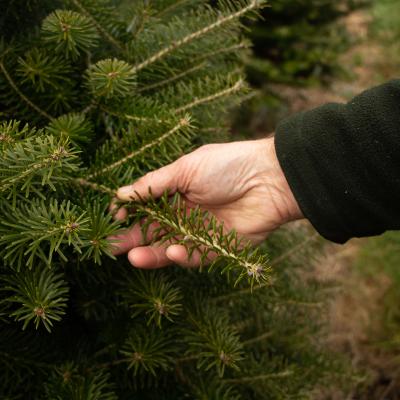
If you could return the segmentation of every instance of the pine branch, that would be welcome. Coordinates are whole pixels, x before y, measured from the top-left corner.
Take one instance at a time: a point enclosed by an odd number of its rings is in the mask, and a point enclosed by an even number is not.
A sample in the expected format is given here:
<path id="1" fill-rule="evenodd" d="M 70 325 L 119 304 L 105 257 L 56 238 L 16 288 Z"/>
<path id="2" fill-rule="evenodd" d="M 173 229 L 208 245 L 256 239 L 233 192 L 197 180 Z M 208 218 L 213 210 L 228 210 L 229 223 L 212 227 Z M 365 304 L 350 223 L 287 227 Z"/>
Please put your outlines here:
<path id="1" fill-rule="evenodd" d="M 250 46 L 249 42 L 243 41 L 238 44 L 226 47 L 220 48 L 220 49 L 204 53 L 194 59 L 192 63 L 185 69 L 165 79 L 163 79 L 157 82 L 139 87 L 135 92 L 140 93 L 147 91 L 167 85 L 187 76 L 212 64 L 209 59 L 223 54 L 230 53 L 246 48 Z"/>
<path id="2" fill-rule="evenodd" d="M 252 344 L 257 343 L 265 340 L 266 339 L 270 338 L 274 333 L 273 331 L 268 331 L 256 337 L 243 341 L 242 340 L 242 345 L 245 346 L 254 345 Z"/>
<path id="3" fill-rule="evenodd" d="M 265 374 L 253 376 L 238 378 L 224 379 L 223 381 L 224 383 L 235 384 L 244 384 L 256 382 L 262 380 L 278 379 L 285 378 L 291 375 L 293 375 L 294 372 L 291 370 L 285 370 L 285 371 L 274 373 L 269 374 Z"/>
<path id="4" fill-rule="evenodd" d="M 30 128 L 28 124 L 26 124 L 21 127 L 21 121 L 12 120 L 0 122 L 0 154 L 6 149 L 12 147 L 17 141 L 21 141 L 30 137 L 35 136 L 41 136 L 44 132 L 41 130 L 37 130 L 34 128 Z"/>
<path id="5" fill-rule="evenodd" d="M 133 371 L 134 376 L 147 372 L 155 377 L 158 371 L 169 371 L 174 365 L 174 357 L 177 345 L 175 332 L 166 330 L 144 329 L 139 327 L 135 329 L 125 342 L 120 352 L 124 356 L 128 358 L 128 369 Z"/>
<path id="6" fill-rule="evenodd" d="M 114 197 L 117 191 L 106 186 L 93 182 L 86 180 L 88 179 L 81 178 L 77 178 L 71 181 L 71 182 L 76 184 L 80 186 L 87 187 L 95 191 L 108 194 Z"/>
<path id="7" fill-rule="evenodd" d="M 66 296 L 69 290 L 63 278 L 63 274 L 56 274 L 54 271 L 47 268 L 40 270 L 18 272 L 12 275 L 7 275 L 2 279 L 4 284 L 0 290 L 10 294 L 2 302 L 11 306 L 17 306 L 16 310 L 10 312 L 9 316 L 17 321 L 22 321 L 24 330 L 32 320 L 37 330 L 42 323 L 48 332 L 50 332 L 54 321 L 60 321 L 65 312 L 67 298 Z"/>
<path id="8" fill-rule="evenodd" d="M 132 318 L 142 314 L 147 315 L 147 324 L 149 325 L 154 322 L 160 328 L 164 319 L 172 322 L 176 316 L 180 314 L 182 310 L 182 296 L 179 289 L 174 286 L 173 282 L 168 280 L 164 275 L 153 273 L 144 275 L 140 270 L 133 275 L 126 277 L 121 287 L 121 296 L 130 308 Z"/>
<path id="9" fill-rule="evenodd" d="M 201 263 L 205 261 L 210 252 L 216 253 L 217 257 L 209 267 L 211 269 L 221 261 L 225 263 L 220 273 L 236 274 L 236 284 L 246 276 L 252 285 L 256 282 L 269 282 L 270 268 L 267 264 L 267 258 L 258 250 L 252 250 L 250 243 L 244 244 L 242 239 L 239 239 L 235 230 L 225 234 L 222 224 L 219 224 L 215 217 L 197 207 L 188 212 L 185 204 L 179 194 L 175 194 L 171 205 L 166 194 L 158 201 L 152 199 L 145 201 L 128 203 L 128 210 L 131 206 L 136 210 L 135 219 L 139 219 L 145 216 L 151 221 L 155 221 L 160 224 L 160 228 L 170 232 L 162 237 L 162 241 L 166 241 L 172 238 L 183 237 L 179 242 L 187 247 L 190 255 L 196 248 L 202 252 Z"/>
<path id="10" fill-rule="evenodd" d="M 80 212 L 68 201 L 59 202 L 54 200 L 47 204 L 43 201 L 36 200 L 31 202 L 20 202 L 14 210 L 9 204 L 2 204 L 0 211 L 1 215 L 0 224 L 0 253 L 5 263 L 19 269 L 23 265 L 32 268 L 38 259 L 50 266 L 55 253 L 59 255 L 64 261 L 68 261 L 61 247 L 72 246 L 76 252 L 80 253 L 85 244 L 81 236 L 85 231 L 89 232 L 89 220 L 84 212 Z"/>
<path id="11" fill-rule="evenodd" d="M 85 119 L 85 115 L 82 113 L 69 113 L 61 116 L 51 122 L 46 128 L 46 132 L 55 137 L 60 139 L 69 140 L 75 147 L 80 148 L 81 143 L 88 143 L 93 136 L 94 132 L 93 125 L 90 120 Z"/>
<path id="12" fill-rule="evenodd" d="M 163 134 L 152 141 L 147 143 L 140 148 L 130 153 L 117 161 L 98 170 L 97 169 L 95 173 L 87 175 L 86 180 L 90 180 L 97 176 L 102 175 L 115 169 L 125 164 L 130 160 L 137 157 L 143 155 L 147 151 L 152 148 L 160 146 L 163 142 L 167 141 L 170 137 L 174 135 L 182 129 L 185 128 L 190 127 L 190 119 L 189 115 L 185 115 L 173 128 Z"/>
<path id="13" fill-rule="evenodd" d="M 231 325 L 228 316 L 219 310 L 212 308 L 201 306 L 194 312 L 189 315 L 189 321 L 191 325 L 185 338 L 188 343 L 188 349 L 186 353 L 187 356 L 195 355 L 197 360 L 196 364 L 198 369 L 209 370 L 215 366 L 219 377 L 223 376 L 226 368 L 230 368 L 238 371 L 239 367 L 238 363 L 243 359 L 243 347 L 239 339 L 238 333 Z"/>
<path id="14" fill-rule="evenodd" d="M 22 92 L 18 87 L 12 78 L 9 74 L 3 62 L 0 59 L 0 68 L 3 73 L 9 84 L 12 88 L 25 103 L 30 107 L 50 121 L 54 118 L 51 116 L 45 111 L 40 108 L 35 104 L 26 96 Z"/>
<path id="15" fill-rule="evenodd" d="M 208 64 L 205 62 L 201 62 L 201 63 L 197 65 L 191 66 L 185 70 L 166 79 L 144 86 L 141 87 L 137 89 L 137 93 L 139 93 L 151 90 L 167 85 L 176 81 L 188 75 L 205 67 Z"/>
<path id="16" fill-rule="evenodd" d="M 157 13 L 155 15 L 156 18 L 161 18 L 165 15 L 178 8 L 184 4 L 189 2 L 193 0 L 176 0 L 174 3 L 163 9 Z"/>
<path id="17" fill-rule="evenodd" d="M 217 100 L 222 97 L 228 96 L 234 93 L 239 91 L 245 87 L 244 81 L 240 78 L 233 86 L 215 93 L 212 95 L 197 99 L 192 102 L 182 106 L 175 109 L 175 112 L 178 113 L 184 112 L 197 106 Z"/>
<path id="18" fill-rule="evenodd" d="M 78 167 L 76 151 L 69 149 L 68 142 L 64 139 L 54 139 L 54 137 L 49 135 L 26 139 L 4 149 L 0 162 L 0 194 L 6 194 L 6 196 L 16 198 L 18 191 L 24 191 L 27 197 L 31 191 L 40 194 L 38 188 L 47 185 L 54 191 L 56 182 L 66 181 L 70 175 L 76 171 Z"/>
<path id="19" fill-rule="evenodd" d="M 108 32 L 102 27 L 102 26 L 92 15 L 83 5 L 80 0 L 71 0 L 74 5 L 87 17 L 91 20 L 93 24 L 97 29 L 103 36 L 106 39 L 121 53 L 125 53 L 125 49 L 123 45 L 115 38 Z"/>
<path id="20" fill-rule="evenodd" d="M 241 17 L 250 11 L 256 9 L 260 7 L 262 3 L 260 0 L 252 0 L 248 5 L 235 12 L 220 17 L 213 23 L 176 41 L 170 44 L 139 64 L 135 65 L 132 69 L 133 72 L 136 73 L 145 68 L 151 64 L 158 61 L 167 55 L 179 48 L 193 41 L 198 38 L 208 34 L 219 27 Z"/>
<path id="21" fill-rule="evenodd" d="M 194 61 L 201 61 L 207 59 L 212 59 L 213 57 L 228 53 L 232 53 L 233 52 L 251 47 L 251 42 L 244 40 L 243 40 L 237 44 L 234 44 L 231 46 L 219 48 L 219 49 L 207 52 L 204 53 L 195 58 Z"/>
<path id="22" fill-rule="evenodd" d="M 157 117 L 151 116 L 153 117 L 148 117 L 136 115 L 132 115 L 127 113 L 122 113 L 112 110 L 109 109 L 103 106 L 99 107 L 106 113 L 113 116 L 130 121 L 141 122 L 156 122 L 160 124 L 164 124 L 172 121 L 165 119 L 161 119 Z"/>

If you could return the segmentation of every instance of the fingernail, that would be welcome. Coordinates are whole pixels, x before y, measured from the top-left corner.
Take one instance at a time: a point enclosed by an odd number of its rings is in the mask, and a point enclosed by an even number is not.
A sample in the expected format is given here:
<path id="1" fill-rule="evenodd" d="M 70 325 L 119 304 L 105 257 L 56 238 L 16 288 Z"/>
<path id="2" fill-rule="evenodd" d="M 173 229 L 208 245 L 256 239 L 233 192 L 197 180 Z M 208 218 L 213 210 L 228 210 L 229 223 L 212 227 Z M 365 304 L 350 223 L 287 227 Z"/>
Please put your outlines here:
<path id="1" fill-rule="evenodd" d="M 125 186 L 118 189 L 117 193 L 117 197 L 121 200 L 130 200 L 134 194 L 132 186 L 131 185 L 129 186 Z"/>

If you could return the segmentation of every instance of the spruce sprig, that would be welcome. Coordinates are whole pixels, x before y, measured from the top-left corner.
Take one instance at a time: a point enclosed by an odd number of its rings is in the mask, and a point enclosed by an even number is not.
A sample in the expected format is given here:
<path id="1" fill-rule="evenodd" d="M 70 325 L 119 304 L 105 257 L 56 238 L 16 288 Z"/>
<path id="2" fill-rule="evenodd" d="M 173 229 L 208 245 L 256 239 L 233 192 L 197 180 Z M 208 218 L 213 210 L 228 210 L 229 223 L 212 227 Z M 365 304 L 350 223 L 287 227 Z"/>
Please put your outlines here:
<path id="1" fill-rule="evenodd" d="M 23 192 L 27 198 L 31 191 L 43 198 L 45 198 L 40 189 L 45 186 L 55 191 L 56 189 L 56 183 L 67 181 L 69 176 L 78 170 L 78 165 L 77 151 L 70 147 L 67 139 L 57 139 L 49 135 L 29 138 L 4 147 L 0 159 L 0 195 L 15 199 L 18 193 Z"/>
<path id="2" fill-rule="evenodd" d="M 231 325 L 228 316 L 223 313 L 217 313 L 214 308 L 200 307 L 198 311 L 189 315 L 189 320 L 192 326 L 189 330 L 186 339 L 189 344 L 187 352 L 187 356 L 195 356 L 197 359 L 197 366 L 199 369 L 208 370 L 215 367 L 220 377 L 224 375 L 226 368 L 232 368 L 239 371 L 238 363 L 243 359 L 243 352 L 238 333 Z"/>
<path id="3" fill-rule="evenodd" d="M 70 85 L 72 81 L 71 76 L 73 71 L 70 63 L 59 56 L 58 57 L 50 56 L 49 52 L 46 52 L 38 48 L 34 48 L 21 57 L 17 60 L 19 65 L 17 71 L 20 78 L 20 84 L 29 84 L 30 88 L 39 93 L 43 93 L 50 88 L 59 91 L 63 91 L 66 85 Z"/>
<path id="4" fill-rule="evenodd" d="M 50 332 L 54 321 L 60 321 L 65 312 L 67 298 L 66 296 L 69 290 L 63 278 L 63 274 L 57 273 L 47 268 L 43 268 L 30 271 L 23 271 L 17 272 L 11 275 L 6 275 L 2 278 L 3 284 L 0 290 L 10 294 L 1 302 L 18 308 L 10 312 L 9 316 L 19 322 L 23 322 L 23 331 L 31 321 L 37 330 L 41 323 Z"/>
<path id="5" fill-rule="evenodd" d="M 11 147 L 16 141 L 20 141 L 29 137 L 36 136 L 41 136 L 44 132 L 41 130 L 37 130 L 33 128 L 30 128 L 28 124 L 21 125 L 21 121 L 11 120 L 9 121 L 4 121 L 0 122 L 0 153 L 8 147 Z"/>
<path id="6" fill-rule="evenodd" d="M 87 119 L 83 113 L 70 113 L 61 116 L 56 119 L 52 120 L 50 124 L 46 128 L 46 132 L 53 136 L 57 138 L 64 139 L 68 139 L 77 149 L 83 144 L 88 143 L 94 134 L 93 129 L 93 124 Z"/>
<path id="7" fill-rule="evenodd" d="M 190 257 L 196 249 L 201 252 L 201 266 L 202 268 L 212 253 L 216 256 L 208 267 L 210 270 L 221 263 L 221 273 L 236 276 L 235 285 L 245 278 L 249 280 L 249 284 L 269 282 L 271 269 L 268 264 L 268 258 L 258 249 L 253 249 L 250 242 L 238 237 L 237 232 L 233 230 L 226 232 L 222 223 L 218 222 L 216 218 L 207 211 L 203 210 L 198 206 L 194 208 L 188 208 L 180 194 L 175 194 L 171 200 L 166 192 L 158 201 L 151 196 L 145 202 L 138 193 L 139 200 L 130 202 L 126 206 L 128 210 L 134 210 L 133 217 L 138 223 L 145 217 L 148 221 L 142 226 L 145 232 L 150 222 L 158 222 L 160 226 L 155 231 L 155 239 L 164 242 L 173 240 L 188 247 Z M 162 231 L 163 235 L 159 237 Z"/>
<path id="8" fill-rule="evenodd" d="M 183 153 L 184 148 L 189 145 L 191 136 L 193 135 L 193 129 L 190 116 L 186 114 L 176 122 L 172 127 L 170 122 L 164 132 L 160 133 L 160 124 L 155 121 L 146 122 L 145 127 L 141 124 L 137 125 L 132 122 L 127 129 L 122 130 L 120 134 L 100 147 L 97 152 L 94 164 L 94 168 L 90 169 L 90 174 L 86 176 L 85 180 L 100 179 L 103 183 L 106 178 L 111 181 L 115 181 L 115 177 L 119 177 L 119 182 L 125 182 L 131 179 L 140 172 L 152 167 L 160 167 L 164 161 L 172 161 L 173 158 Z M 137 130 L 141 130 L 142 135 L 137 135 Z"/>
<path id="9" fill-rule="evenodd" d="M 125 357 L 124 361 L 128 364 L 128 369 L 133 371 L 134 376 L 147 372 L 155 377 L 158 370 L 166 371 L 170 370 L 174 365 L 174 354 L 176 350 L 176 345 L 174 342 L 175 337 L 171 331 L 145 328 L 147 329 L 134 329 L 125 342 L 120 352 Z"/>
<path id="10" fill-rule="evenodd" d="M 144 274 L 140 271 L 129 277 L 123 284 L 121 288 L 121 295 L 130 308 L 133 317 L 143 314 L 147 316 L 147 324 L 150 325 L 153 321 L 157 326 L 161 327 L 162 321 L 166 319 L 172 322 L 176 316 L 180 314 L 182 310 L 182 295 L 179 289 L 171 281 L 167 280 L 165 276 L 149 272 Z"/>
<path id="11" fill-rule="evenodd" d="M 57 10 L 52 13 L 43 21 L 42 30 L 43 36 L 45 41 L 52 44 L 57 52 L 64 54 L 66 58 L 76 59 L 82 52 L 86 52 L 91 48 L 97 45 L 99 37 L 95 26 L 89 18 L 77 12 L 69 10 Z"/>
<path id="12" fill-rule="evenodd" d="M 60 202 L 54 199 L 49 202 L 36 199 L 32 201 L 18 201 L 16 208 L 3 202 L 0 212 L 0 254 L 6 264 L 19 269 L 24 265 L 31 269 L 39 259 L 50 267 L 54 254 L 58 254 L 62 260 L 67 261 L 67 257 L 64 253 L 66 246 L 71 246 L 76 252 L 81 253 L 84 246 L 82 236 L 89 231 L 89 219 L 85 212 L 80 211 L 69 201 Z"/>

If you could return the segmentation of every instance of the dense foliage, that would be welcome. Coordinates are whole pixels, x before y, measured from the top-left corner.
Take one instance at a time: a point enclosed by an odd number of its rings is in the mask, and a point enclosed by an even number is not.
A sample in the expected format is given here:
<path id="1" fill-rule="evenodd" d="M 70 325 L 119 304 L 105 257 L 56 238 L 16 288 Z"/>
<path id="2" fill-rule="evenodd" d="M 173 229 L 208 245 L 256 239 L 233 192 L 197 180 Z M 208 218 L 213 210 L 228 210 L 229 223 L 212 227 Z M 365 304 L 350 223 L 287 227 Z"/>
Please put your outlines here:
<path id="1" fill-rule="evenodd" d="M 129 183 L 151 169 L 160 167 L 205 141 L 225 137 L 223 120 L 230 105 L 237 104 L 247 91 L 240 62 L 250 43 L 241 35 L 241 17 L 253 17 L 263 4 L 262 0 L 220 1 L 215 8 L 200 0 L 119 1 L 105 0 L 25 1 L 12 0 L 2 7 L 0 50 L 0 334 L 0 398 L 5 399 L 214 399 L 264 399 L 305 398 L 316 385 L 324 383 L 333 363 L 320 346 L 316 335 L 323 318 L 317 288 L 304 282 L 296 272 L 309 248 L 316 248 L 315 237 L 309 238 L 303 230 L 276 233 L 264 248 L 254 249 L 239 240 L 234 231 L 226 235 L 216 221 L 196 208 L 187 216 L 180 198 L 130 204 L 131 218 L 126 223 L 157 220 L 169 233 L 163 237 L 183 236 L 182 242 L 214 251 L 220 256 L 208 273 L 174 267 L 164 271 L 142 272 L 130 267 L 124 257 L 114 259 L 107 237 L 124 227 L 106 210 L 117 186 Z M 272 278 L 270 268 L 280 266 Z"/>

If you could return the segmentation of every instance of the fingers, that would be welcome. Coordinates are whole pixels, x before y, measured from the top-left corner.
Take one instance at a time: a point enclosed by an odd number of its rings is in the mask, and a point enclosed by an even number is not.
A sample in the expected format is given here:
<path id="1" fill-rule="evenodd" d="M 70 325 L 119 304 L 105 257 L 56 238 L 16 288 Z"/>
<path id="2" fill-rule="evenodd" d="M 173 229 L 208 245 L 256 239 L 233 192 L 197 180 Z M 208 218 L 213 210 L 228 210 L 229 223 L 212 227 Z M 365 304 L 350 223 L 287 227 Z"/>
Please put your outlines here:
<path id="1" fill-rule="evenodd" d="M 167 257 L 166 252 L 166 248 L 168 247 L 168 243 L 162 243 L 157 242 L 150 246 L 143 246 L 134 248 L 129 251 L 128 255 L 128 259 L 131 264 L 135 267 L 143 269 L 153 269 L 162 268 L 171 265 L 172 261 Z"/>
<path id="2" fill-rule="evenodd" d="M 108 238 L 112 243 L 113 247 L 113 251 L 112 251 L 114 255 L 120 255 L 129 252 L 132 248 L 136 247 L 141 246 L 150 242 L 153 238 L 160 225 L 156 222 L 150 224 L 148 228 L 146 233 L 146 237 L 143 236 L 141 225 L 137 224 L 134 225 L 128 229 L 122 231 L 118 234 Z"/>
<path id="3" fill-rule="evenodd" d="M 149 188 L 154 197 L 160 197 L 167 189 L 171 195 L 177 191 L 179 175 L 178 177 L 179 171 L 177 161 L 173 162 L 173 163 L 154 171 L 148 173 L 135 182 L 131 185 L 125 186 L 118 189 L 117 194 L 118 199 L 124 201 L 129 201 L 133 199 L 138 200 L 138 193 L 141 198 L 145 199 L 149 197 Z"/>
<path id="4" fill-rule="evenodd" d="M 183 245 L 158 242 L 150 246 L 142 246 L 131 249 L 128 254 L 128 258 L 131 264 L 135 267 L 143 269 L 154 269 L 166 267 L 175 264 L 185 268 L 192 268 L 199 267 L 201 263 L 201 250 L 195 250 L 189 258 L 188 249 Z M 215 259 L 216 255 L 209 253 L 204 263 L 206 265 L 210 263 Z"/>
<path id="5" fill-rule="evenodd" d="M 201 254 L 206 250 L 201 248 L 194 250 L 190 257 L 187 248 L 183 245 L 178 244 L 174 244 L 167 247 L 166 254 L 169 260 L 170 260 L 175 264 L 177 264 L 185 268 L 193 268 L 201 266 Z M 217 256 L 215 253 L 209 252 L 206 259 L 203 263 L 206 265 L 210 264 Z"/>
<path id="6" fill-rule="evenodd" d="M 128 215 L 128 213 L 127 209 L 123 207 L 119 207 L 117 203 L 117 199 L 115 198 L 114 197 L 111 201 L 110 207 L 109 208 L 110 212 L 114 214 L 113 217 L 114 219 L 123 221 Z"/>

